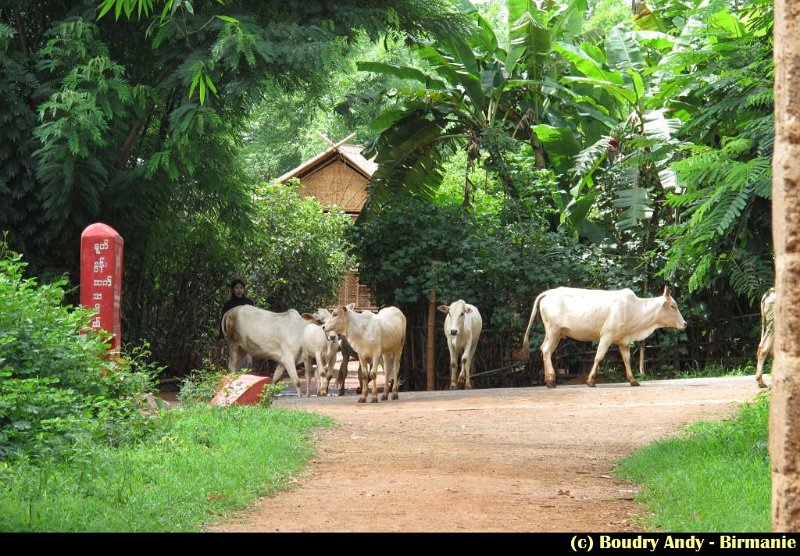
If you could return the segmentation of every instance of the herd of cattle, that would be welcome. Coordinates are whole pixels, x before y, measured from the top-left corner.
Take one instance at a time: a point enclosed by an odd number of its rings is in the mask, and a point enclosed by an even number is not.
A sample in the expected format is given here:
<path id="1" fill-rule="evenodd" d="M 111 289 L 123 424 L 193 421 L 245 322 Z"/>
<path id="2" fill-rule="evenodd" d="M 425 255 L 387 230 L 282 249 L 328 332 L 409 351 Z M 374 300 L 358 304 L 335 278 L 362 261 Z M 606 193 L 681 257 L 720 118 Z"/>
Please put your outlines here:
<path id="1" fill-rule="evenodd" d="M 306 396 L 311 394 L 311 369 L 314 365 L 318 397 L 327 395 L 338 351 L 342 351 L 342 360 L 337 377 L 339 395 L 343 395 L 348 362 L 352 359 L 359 360 L 359 402 L 365 402 L 372 381 L 371 402 L 377 402 L 377 366 L 382 363 L 385 375 L 382 399 L 398 399 L 398 374 L 406 333 L 406 318 L 398 307 L 386 307 L 375 313 L 369 311 L 357 312 L 352 305 L 336 307 L 332 312 L 325 309 L 303 314 L 293 309 L 282 313 L 275 313 L 248 305 L 235 307 L 223 315 L 222 329 L 229 346 L 228 368 L 233 372 L 246 353 L 258 359 L 269 359 L 278 362 L 273 381 L 278 381 L 286 369 L 300 397 L 301 391 L 296 365 L 303 361 L 306 378 Z M 586 384 L 594 387 L 600 364 L 611 344 L 617 345 L 622 356 L 627 379 L 631 386 L 639 386 L 630 366 L 630 343 L 646 339 L 655 329 L 669 327 L 684 330 L 686 323 L 668 289 L 659 297 L 639 298 L 629 289 L 608 291 L 560 287 L 543 292 L 535 299 L 520 354 L 525 360 L 529 355 L 529 333 L 538 311 L 544 324 L 545 337 L 541 347 L 544 362 L 546 386 L 556 387 L 555 373 L 551 358 L 562 337 L 583 341 L 598 341 L 598 348 Z M 449 305 L 441 305 L 437 309 L 446 314 L 444 330 L 450 355 L 450 389 L 456 389 L 462 382 L 465 388 L 472 388 L 470 373 L 482 326 L 482 319 L 478 308 L 459 299 Z M 757 379 L 759 386 L 766 387 L 762 377 L 764 360 L 772 351 L 774 291 L 773 287 L 761 299 L 762 330 L 757 355 Z"/>

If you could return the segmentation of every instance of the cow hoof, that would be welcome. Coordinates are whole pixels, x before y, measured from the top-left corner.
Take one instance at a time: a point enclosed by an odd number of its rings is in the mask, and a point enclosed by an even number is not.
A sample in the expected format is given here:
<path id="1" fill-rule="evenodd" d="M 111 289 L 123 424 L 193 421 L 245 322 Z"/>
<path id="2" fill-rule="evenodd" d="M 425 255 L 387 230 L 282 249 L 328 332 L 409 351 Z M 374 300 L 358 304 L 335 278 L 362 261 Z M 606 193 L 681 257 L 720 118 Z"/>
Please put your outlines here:
<path id="1" fill-rule="evenodd" d="M 467 383 L 465 387 L 465 388 L 470 390 L 474 388 L 473 387 L 471 383 Z"/>
<path id="2" fill-rule="evenodd" d="M 634 380 L 630 382 L 631 387 L 632 386 L 640 386 L 640 383 L 636 380 Z"/>
<path id="3" fill-rule="evenodd" d="M 555 388 L 556 386 L 555 382 L 546 381 L 546 386 L 549 388 Z"/>
<path id="4" fill-rule="evenodd" d="M 359 398 L 358 401 L 358 403 L 365 403 L 366 401 L 366 399 L 364 398 Z"/>
<path id="5" fill-rule="evenodd" d="M 397 393 L 393 393 L 392 396 L 392 400 L 397 400 L 399 399 L 399 395 Z"/>
<path id="6" fill-rule="evenodd" d="M 377 397 L 373 397 L 371 400 L 371 403 L 378 403 L 378 401 Z"/>
<path id="7" fill-rule="evenodd" d="M 759 381 L 758 384 L 759 387 L 762 388 L 767 388 L 767 386 L 763 381 Z"/>
<path id="8" fill-rule="evenodd" d="M 591 387 L 595 387 L 595 382 L 593 381 L 587 380 L 586 383 L 587 386 Z"/>
<path id="9" fill-rule="evenodd" d="M 385 401 L 388 400 L 388 396 L 387 394 L 383 394 L 382 396 L 381 394 L 381 400 Z"/>
<path id="10" fill-rule="evenodd" d="M 458 388 L 457 384 L 455 383 L 451 383 L 449 387 L 450 390 L 457 390 Z"/>

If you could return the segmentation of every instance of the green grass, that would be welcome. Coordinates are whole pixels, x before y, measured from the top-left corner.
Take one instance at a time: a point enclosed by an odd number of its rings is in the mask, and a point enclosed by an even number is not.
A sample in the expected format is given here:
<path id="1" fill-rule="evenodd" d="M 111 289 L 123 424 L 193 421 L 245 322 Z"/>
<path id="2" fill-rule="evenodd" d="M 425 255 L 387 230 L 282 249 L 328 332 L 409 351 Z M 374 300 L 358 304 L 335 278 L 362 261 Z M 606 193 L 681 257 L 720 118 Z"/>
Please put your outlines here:
<path id="1" fill-rule="evenodd" d="M 681 437 L 655 443 L 635 453 L 622 461 L 617 471 L 620 478 L 642 484 L 643 488 L 637 499 L 649 512 L 639 523 L 645 530 L 677 532 L 766 532 L 771 530 L 770 489 L 770 466 L 767 442 L 769 404 L 768 391 L 758 395 L 754 404 L 744 404 L 734 419 L 716 422 L 703 422 L 687 427 L 686 434 Z"/>
<path id="2" fill-rule="evenodd" d="M 268 495 L 291 484 L 287 478 L 301 470 L 313 453 L 310 434 L 315 427 L 331 425 L 332 419 L 308 413 L 255 406 L 207 407 L 199 406 L 164 412 L 163 433 L 140 445 L 115 448 L 105 446 L 83 451 L 81 456 L 68 461 L 43 463 L 38 465 L 0 463 L 0 531 L 93 532 L 165 531 L 198 531 L 211 522 L 245 507 L 258 497 Z"/>

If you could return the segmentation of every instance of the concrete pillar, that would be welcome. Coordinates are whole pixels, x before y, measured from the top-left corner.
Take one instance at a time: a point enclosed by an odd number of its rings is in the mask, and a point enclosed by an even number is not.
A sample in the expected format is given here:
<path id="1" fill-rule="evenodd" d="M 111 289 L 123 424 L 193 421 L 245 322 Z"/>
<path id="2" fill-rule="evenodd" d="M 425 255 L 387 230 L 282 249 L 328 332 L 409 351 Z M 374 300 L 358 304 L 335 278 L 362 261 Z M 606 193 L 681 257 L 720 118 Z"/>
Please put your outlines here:
<path id="1" fill-rule="evenodd" d="M 775 532 L 800 532 L 800 186 L 800 80 L 800 0 L 775 0 L 775 110 L 776 138 L 773 165 L 773 236 L 776 260 L 775 351 L 773 366 L 769 445 L 772 464 L 772 527 Z"/>

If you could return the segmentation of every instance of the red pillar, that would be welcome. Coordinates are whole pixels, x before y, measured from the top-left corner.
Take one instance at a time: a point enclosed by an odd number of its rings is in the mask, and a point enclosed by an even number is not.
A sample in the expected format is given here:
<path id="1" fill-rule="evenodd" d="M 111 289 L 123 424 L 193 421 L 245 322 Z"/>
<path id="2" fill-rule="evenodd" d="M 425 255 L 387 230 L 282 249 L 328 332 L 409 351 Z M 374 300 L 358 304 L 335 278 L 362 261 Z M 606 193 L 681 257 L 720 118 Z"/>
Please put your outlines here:
<path id="1" fill-rule="evenodd" d="M 80 301 L 82 306 L 95 309 L 90 325 L 92 329 L 103 329 L 113 334 L 112 343 L 112 352 L 119 353 L 121 344 L 121 299 L 122 281 L 123 239 L 114 229 L 104 223 L 96 223 L 86 227 L 81 236 L 81 274 Z"/>

